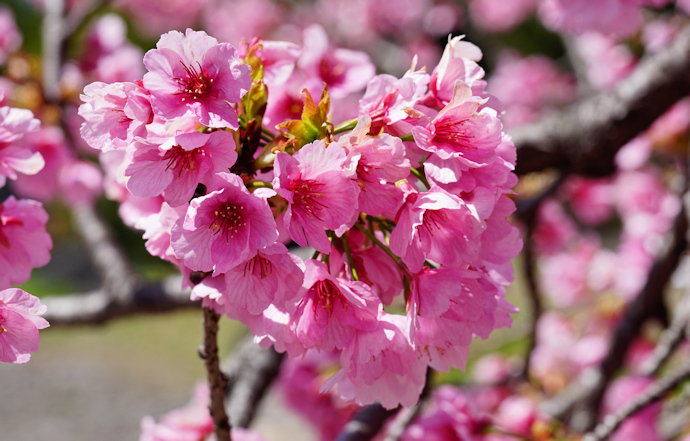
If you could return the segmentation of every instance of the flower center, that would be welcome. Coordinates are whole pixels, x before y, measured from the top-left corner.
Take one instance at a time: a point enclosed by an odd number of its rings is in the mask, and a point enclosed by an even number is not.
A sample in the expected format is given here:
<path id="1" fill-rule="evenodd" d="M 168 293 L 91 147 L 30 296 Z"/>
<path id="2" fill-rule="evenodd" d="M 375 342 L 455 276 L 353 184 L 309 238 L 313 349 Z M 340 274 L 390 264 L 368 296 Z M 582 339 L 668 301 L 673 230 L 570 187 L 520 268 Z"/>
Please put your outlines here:
<path id="1" fill-rule="evenodd" d="M 345 67 L 333 57 L 326 54 L 321 60 L 319 64 L 319 75 L 324 82 L 331 86 L 343 83 L 345 75 Z"/>
<path id="2" fill-rule="evenodd" d="M 209 94 L 212 87 L 213 80 L 197 61 L 198 70 L 196 66 L 192 65 L 187 66 L 180 60 L 186 73 L 185 78 L 174 78 L 174 81 L 179 85 L 180 89 L 173 94 L 177 95 L 186 95 L 182 98 L 182 102 L 188 97 L 194 100 L 197 100 L 205 97 Z"/>
<path id="3" fill-rule="evenodd" d="M 214 217 L 209 229 L 213 231 L 213 235 L 221 234 L 225 236 L 227 244 L 234 236 L 242 226 L 246 226 L 246 222 L 242 213 L 243 207 L 228 203 L 214 210 Z"/>
<path id="4" fill-rule="evenodd" d="M 459 122 L 449 119 L 436 123 L 434 137 L 438 142 L 442 142 L 459 145 L 469 148 L 472 148 L 471 141 L 475 136 L 467 133 L 466 126 L 467 119 Z"/>
<path id="5" fill-rule="evenodd" d="M 306 212 L 310 218 L 313 217 L 323 222 L 321 211 L 325 208 L 330 208 L 323 202 L 324 194 L 320 191 L 327 185 L 311 179 L 305 180 L 300 179 L 292 182 L 291 189 L 293 193 L 293 205 L 298 208 Z"/>
<path id="6" fill-rule="evenodd" d="M 244 276 L 251 275 L 260 277 L 260 279 L 264 279 L 267 275 L 272 275 L 273 266 L 270 260 L 263 257 L 259 253 L 252 259 L 245 263 L 244 272 Z"/>
<path id="7" fill-rule="evenodd" d="M 426 210 L 423 215 L 422 224 L 416 227 L 419 233 L 420 228 L 424 228 L 428 233 L 429 235 L 433 237 L 433 229 L 441 230 L 441 223 L 446 223 L 447 221 L 445 214 L 440 210 Z M 419 235 L 419 240 L 422 241 L 421 235 Z"/>
<path id="8" fill-rule="evenodd" d="M 160 161 L 167 161 L 167 166 L 165 171 L 172 169 L 177 172 L 179 178 L 183 172 L 191 171 L 196 169 L 196 157 L 199 152 L 199 149 L 187 150 L 178 145 L 176 145 L 166 152 Z"/>
<path id="9" fill-rule="evenodd" d="M 328 311 L 328 316 L 331 317 L 333 312 L 336 301 L 339 301 L 341 305 L 345 308 L 347 304 L 343 295 L 334 283 L 329 279 L 317 281 L 312 289 L 315 296 L 315 300 L 313 306 L 315 317 L 318 315 L 317 308 L 320 307 Z"/>

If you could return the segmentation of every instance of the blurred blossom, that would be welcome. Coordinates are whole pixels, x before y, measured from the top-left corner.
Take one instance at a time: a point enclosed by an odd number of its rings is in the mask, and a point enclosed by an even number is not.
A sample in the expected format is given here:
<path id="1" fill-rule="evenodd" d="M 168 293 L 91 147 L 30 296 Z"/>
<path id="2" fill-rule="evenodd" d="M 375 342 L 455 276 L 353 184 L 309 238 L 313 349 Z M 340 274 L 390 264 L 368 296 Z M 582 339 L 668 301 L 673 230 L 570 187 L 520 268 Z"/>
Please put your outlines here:
<path id="1" fill-rule="evenodd" d="M 510 128 L 534 121 L 540 113 L 545 112 L 552 108 L 569 102 L 575 98 L 575 81 L 571 74 L 559 71 L 551 59 L 540 55 L 534 55 L 524 58 L 511 51 L 504 51 L 499 54 L 495 70 L 488 82 L 487 91 L 498 98 L 504 104 L 505 112 L 502 119 L 506 128 Z"/>
<path id="2" fill-rule="evenodd" d="M 47 126 L 36 132 L 29 133 L 21 140 L 21 144 L 34 152 L 38 152 L 45 160 L 45 167 L 35 175 L 21 175 L 12 185 L 17 194 L 21 196 L 45 202 L 51 201 L 56 195 L 59 190 L 58 183 L 58 175 L 61 168 L 73 155 L 61 130 L 53 126 Z"/>
<path id="3" fill-rule="evenodd" d="M 238 48 L 243 40 L 249 41 L 252 37 L 259 36 L 266 39 L 271 38 L 271 33 L 277 26 L 283 22 L 288 14 L 278 2 L 267 0 L 236 0 L 231 2 L 220 0 L 204 0 L 202 18 L 204 28 L 221 42 L 227 42 Z"/>
<path id="4" fill-rule="evenodd" d="M 4 65 L 7 60 L 8 55 L 20 48 L 22 43 L 22 37 L 16 25 L 14 15 L 8 7 L 2 5 L 0 8 L 0 65 Z"/>
<path id="5" fill-rule="evenodd" d="M 505 2 L 498 2 L 494 0 L 471 0 L 469 7 L 469 11 L 474 25 L 488 32 L 503 32 L 508 31 L 519 25 L 530 15 L 535 11 L 538 0 L 516 0 Z"/>
<path id="6" fill-rule="evenodd" d="M 674 39 L 679 30 L 677 26 L 662 20 L 655 20 L 646 24 L 643 30 L 641 38 L 647 52 L 656 52 L 668 46 Z"/>
<path id="7" fill-rule="evenodd" d="M 144 1 L 134 0 L 115 0 L 115 6 L 122 7 L 134 20 L 137 25 L 138 30 L 150 38 L 155 38 L 163 33 L 174 29 L 183 31 L 186 27 L 195 25 L 207 0 L 148 0 Z"/>
<path id="8" fill-rule="evenodd" d="M 642 19 L 641 8 L 645 6 L 662 7 L 671 0 L 542 0 L 539 10 L 539 15 L 546 26 L 554 30 L 572 32 L 580 35 L 591 30 L 623 37 L 629 36 L 637 31 L 642 26 Z"/>
<path id="9" fill-rule="evenodd" d="M 632 71 L 636 62 L 632 53 L 624 46 L 618 43 L 611 37 L 595 32 L 588 32 L 578 37 L 575 41 L 575 47 L 579 56 L 584 62 L 586 66 L 587 78 L 593 87 L 600 90 L 610 90 L 622 79 L 628 76 Z"/>
<path id="10" fill-rule="evenodd" d="M 67 204 L 71 206 L 76 206 L 92 204 L 96 198 L 102 194 L 103 190 L 103 174 L 98 166 L 90 162 L 82 161 L 70 161 L 60 169 L 58 178 L 60 189 L 60 195 Z"/>

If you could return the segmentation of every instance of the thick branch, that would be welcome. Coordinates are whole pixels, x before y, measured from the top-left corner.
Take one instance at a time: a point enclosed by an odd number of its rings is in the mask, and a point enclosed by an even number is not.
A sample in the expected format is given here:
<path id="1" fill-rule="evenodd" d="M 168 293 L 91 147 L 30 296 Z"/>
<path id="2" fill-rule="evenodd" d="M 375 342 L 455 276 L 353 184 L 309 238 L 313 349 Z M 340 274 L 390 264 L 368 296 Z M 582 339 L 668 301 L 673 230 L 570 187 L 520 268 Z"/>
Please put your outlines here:
<path id="1" fill-rule="evenodd" d="M 138 285 L 127 299 L 122 301 L 114 297 L 102 289 L 87 293 L 45 297 L 40 300 L 47 306 L 47 312 L 42 316 L 51 323 L 51 327 L 77 325 L 100 324 L 118 318 L 136 314 L 165 312 L 185 308 L 199 307 L 199 302 L 193 302 L 190 298 L 189 290 L 181 290 L 182 276 L 172 276 L 156 283 Z"/>
<path id="2" fill-rule="evenodd" d="M 64 21 L 63 17 L 65 5 L 64 0 L 46 0 L 45 5 L 45 14 L 42 26 L 42 63 L 43 89 L 46 100 L 53 103 L 59 101 L 60 95 L 60 87 L 59 83 L 61 74 L 62 58 L 62 45 L 64 41 Z"/>
<path id="3" fill-rule="evenodd" d="M 584 432 L 594 427 L 602 398 L 609 382 L 617 370 L 621 367 L 630 344 L 637 335 L 644 321 L 658 313 L 663 306 L 662 293 L 688 245 L 686 237 L 688 222 L 684 206 L 676 219 L 673 231 L 673 244 L 664 257 L 656 261 L 650 272 L 646 283 L 641 292 L 627 308 L 613 336 L 611 346 L 607 355 L 600 365 L 587 371 L 561 395 L 545 403 L 542 408 L 546 413 L 562 419 L 570 420 L 571 428 L 577 431 Z"/>
<path id="4" fill-rule="evenodd" d="M 125 254 L 113 238 L 108 226 L 100 216 L 93 205 L 83 205 L 72 209 L 73 219 L 95 266 L 99 273 L 103 284 L 103 289 L 115 299 L 121 302 L 129 302 L 138 280 Z"/>
<path id="5" fill-rule="evenodd" d="M 389 410 L 382 407 L 379 403 L 375 403 L 364 408 L 358 412 L 350 422 L 348 422 L 336 439 L 336 441 L 370 441 L 377 435 L 387 420 L 398 412 L 399 408 Z"/>
<path id="6" fill-rule="evenodd" d="M 588 434 L 583 437 L 583 441 L 602 441 L 608 439 L 626 420 L 652 403 L 657 401 L 683 381 L 690 378 L 690 362 L 687 362 L 682 368 L 672 374 L 666 376 L 657 381 L 648 388 L 646 392 L 630 403 L 614 415 L 609 415 L 605 417 L 603 422 L 597 426 L 593 432 Z"/>
<path id="7" fill-rule="evenodd" d="M 673 104 L 690 93 L 690 27 L 686 27 L 679 34 L 675 42 L 664 50 L 642 60 L 631 75 L 620 82 L 613 92 L 600 94 L 582 100 L 562 111 L 535 124 L 516 129 L 511 134 L 518 149 L 518 156 L 516 172 L 520 175 L 549 168 L 553 168 L 589 176 L 606 176 L 614 171 L 613 160 L 617 151 L 629 141 L 645 130 Z"/>
<path id="8" fill-rule="evenodd" d="M 268 389 L 280 372 L 280 367 L 285 355 L 277 353 L 273 348 L 265 349 L 255 344 L 250 340 L 241 347 L 239 354 L 232 358 L 225 370 L 228 374 L 227 400 L 232 426 L 245 428 L 249 427 L 255 416 L 259 406 Z"/>
<path id="9" fill-rule="evenodd" d="M 214 423 L 216 437 L 218 441 L 231 441 L 230 428 L 230 423 L 225 408 L 224 399 L 227 386 L 227 379 L 220 368 L 218 353 L 217 339 L 219 315 L 212 309 L 203 307 L 204 325 L 204 343 L 199 352 L 205 363 L 210 390 L 210 397 L 209 410 Z"/>

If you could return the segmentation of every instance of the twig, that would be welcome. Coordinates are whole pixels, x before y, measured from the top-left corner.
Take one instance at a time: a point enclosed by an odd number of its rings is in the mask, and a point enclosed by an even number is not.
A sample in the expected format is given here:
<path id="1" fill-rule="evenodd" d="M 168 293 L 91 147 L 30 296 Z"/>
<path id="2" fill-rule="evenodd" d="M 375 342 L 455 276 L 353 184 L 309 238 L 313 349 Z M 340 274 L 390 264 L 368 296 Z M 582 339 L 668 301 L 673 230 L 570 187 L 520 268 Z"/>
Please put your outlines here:
<path id="1" fill-rule="evenodd" d="M 640 369 L 642 374 L 648 376 L 655 375 L 661 367 L 670 356 L 683 339 L 690 323 L 690 292 L 686 292 L 676 309 L 676 313 L 669 327 L 661 335 L 652 355 L 644 362 Z"/>
<path id="2" fill-rule="evenodd" d="M 204 341 L 203 346 L 199 351 L 200 356 L 204 360 L 207 372 L 210 391 L 210 399 L 209 410 L 214 423 L 216 437 L 218 441 L 231 441 L 230 428 L 230 423 L 225 408 L 224 400 L 227 383 L 227 379 L 220 368 L 217 343 L 218 324 L 219 316 L 213 309 L 204 307 L 203 310 Z"/>
<path id="3" fill-rule="evenodd" d="M 526 227 L 525 238 L 523 248 L 523 268 L 527 285 L 527 290 L 529 297 L 532 315 L 530 325 L 530 335 L 524 363 L 522 370 L 517 378 L 527 378 L 531 356 L 536 344 L 536 333 L 538 321 L 543 311 L 543 307 L 534 269 L 535 262 L 533 237 L 537 213 L 543 201 L 557 191 L 565 180 L 567 174 L 562 174 L 553 182 L 540 193 L 536 196 L 525 200 L 518 201 L 515 217 L 521 220 Z"/>
<path id="4" fill-rule="evenodd" d="M 662 294 L 666 285 L 677 266 L 683 253 L 688 245 L 686 237 L 688 222 L 685 207 L 683 206 L 675 221 L 673 231 L 673 244 L 663 258 L 657 260 L 650 271 L 646 284 L 638 295 L 626 310 L 615 331 L 608 354 L 598 367 L 585 371 L 577 382 L 573 383 L 560 395 L 542 404 L 544 412 L 557 418 L 569 420 L 571 428 L 580 432 L 590 430 L 594 427 L 601 402 L 606 388 L 616 371 L 621 367 L 630 344 L 639 331 L 645 320 L 656 315 L 663 306 Z"/>
<path id="5" fill-rule="evenodd" d="M 277 353 L 273 348 L 265 349 L 255 344 L 249 339 L 242 347 L 237 355 L 232 357 L 225 370 L 228 375 L 228 384 L 226 392 L 228 409 L 232 426 L 245 428 L 249 427 L 255 416 L 262 399 L 270 386 L 277 377 L 280 371 L 280 367 L 285 355 Z"/>
<path id="6" fill-rule="evenodd" d="M 583 437 L 583 441 L 601 441 L 605 440 L 616 431 L 617 428 L 630 417 L 652 403 L 660 399 L 679 384 L 690 377 L 690 362 L 686 362 L 686 364 L 679 370 L 658 380 L 649 387 L 645 393 L 623 408 L 614 415 L 609 415 L 604 418 L 603 422 L 596 427 L 592 433 L 587 434 Z"/>
<path id="7" fill-rule="evenodd" d="M 613 92 L 600 94 L 580 100 L 562 111 L 537 123 L 514 130 L 511 134 L 518 151 L 516 173 L 520 175 L 549 168 L 553 168 L 589 176 L 604 176 L 614 172 L 614 156 L 622 146 L 646 129 L 673 104 L 690 93 L 690 25 L 681 31 L 675 41 L 664 50 L 642 60 L 631 75 L 620 82 Z"/>

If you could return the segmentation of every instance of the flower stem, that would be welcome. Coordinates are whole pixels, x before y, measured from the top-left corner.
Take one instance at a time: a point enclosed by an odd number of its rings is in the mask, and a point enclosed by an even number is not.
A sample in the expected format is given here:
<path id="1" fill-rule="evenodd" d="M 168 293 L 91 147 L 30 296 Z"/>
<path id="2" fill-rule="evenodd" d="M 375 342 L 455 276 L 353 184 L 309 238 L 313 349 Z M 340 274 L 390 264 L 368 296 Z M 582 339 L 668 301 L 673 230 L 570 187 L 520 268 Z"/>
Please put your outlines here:
<path id="1" fill-rule="evenodd" d="M 248 188 L 273 188 L 272 184 L 271 182 L 259 181 L 254 181 L 250 182 L 244 184 Z"/>
<path id="2" fill-rule="evenodd" d="M 358 121 L 358 119 L 351 119 L 353 120 L 346 121 L 340 124 L 334 128 L 333 134 L 337 134 L 353 130 L 355 127 Z"/>
<path id="3" fill-rule="evenodd" d="M 410 172 L 425 185 L 427 189 L 430 189 L 430 186 L 424 174 L 417 169 L 411 167 Z"/>
<path id="4" fill-rule="evenodd" d="M 404 142 L 414 142 L 414 138 L 412 134 L 410 133 L 410 134 L 405 135 L 398 137 Z"/>
<path id="5" fill-rule="evenodd" d="M 354 281 L 360 281 L 356 269 L 355 269 L 353 260 L 350 248 L 346 237 L 342 236 L 344 237 L 341 237 L 341 241 L 346 254 L 350 269 Z"/>
<path id="6" fill-rule="evenodd" d="M 360 224 L 355 222 L 355 226 L 361 231 L 374 243 L 378 246 L 385 252 L 398 264 L 402 263 L 399 257 L 392 252 L 389 247 L 384 244 L 369 231 Z"/>

